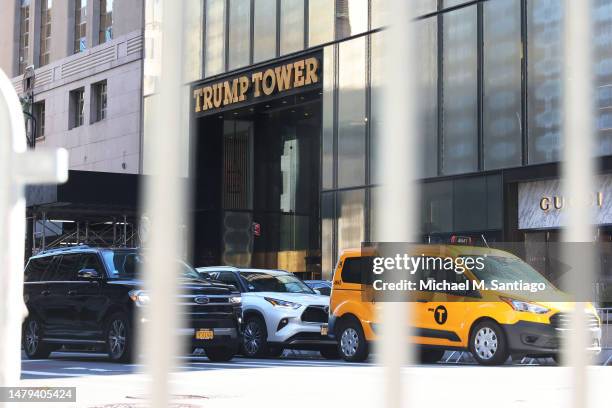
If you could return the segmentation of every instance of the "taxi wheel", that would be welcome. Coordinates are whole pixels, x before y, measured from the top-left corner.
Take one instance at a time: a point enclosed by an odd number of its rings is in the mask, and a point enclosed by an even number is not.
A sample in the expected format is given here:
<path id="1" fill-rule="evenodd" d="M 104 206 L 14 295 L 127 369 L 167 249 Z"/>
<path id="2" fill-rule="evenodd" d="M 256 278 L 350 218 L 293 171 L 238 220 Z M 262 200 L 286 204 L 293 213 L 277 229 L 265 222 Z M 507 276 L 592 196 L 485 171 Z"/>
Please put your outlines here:
<path id="1" fill-rule="evenodd" d="M 338 350 L 339 354 L 345 361 L 354 362 L 361 362 L 368 358 L 369 348 L 362 328 L 360 323 L 354 319 L 350 319 L 340 323 L 338 333 Z"/>
<path id="2" fill-rule="evenodd" d="M 470 351 L 479 364 L 486 365 L 502 365 L 507 359 L 509 354 L 505 335 L 502 328 L 495 322 L 491 320 L 485 320 L 474 326 L 471 332 L 469 346 Z"/>
<path id="3" fill-rule="evenodd" d="M 424 364 L 432 364 L 437 362 L 441 360 L 445 354 L 445 350 L 435 349 L 424 349 L 420 351 L 420 362 Z"/>

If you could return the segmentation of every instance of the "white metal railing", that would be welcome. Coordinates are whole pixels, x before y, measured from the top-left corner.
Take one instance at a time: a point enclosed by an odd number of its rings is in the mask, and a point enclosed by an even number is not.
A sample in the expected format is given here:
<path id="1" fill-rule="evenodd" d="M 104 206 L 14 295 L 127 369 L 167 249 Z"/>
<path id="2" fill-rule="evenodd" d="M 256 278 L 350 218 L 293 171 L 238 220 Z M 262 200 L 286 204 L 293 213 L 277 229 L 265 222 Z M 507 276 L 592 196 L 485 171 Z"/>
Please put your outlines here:
<path id="1" fill-rule="evenodd" d="M 52 151 L 26 151 L 26 142 L 24 120 L 18 97 L 9 79 L 0 68 L 0 386 L 15 386 L 20 377 L 21 359 L 20 346 L 22 321 L 26 311 L 23 301 L 23 283 L 25 220 L 25 209 L 24 186 L 28 184 L 58 183 L 66 181 L 68 176 L 68 152 L 62 148 Z"/>

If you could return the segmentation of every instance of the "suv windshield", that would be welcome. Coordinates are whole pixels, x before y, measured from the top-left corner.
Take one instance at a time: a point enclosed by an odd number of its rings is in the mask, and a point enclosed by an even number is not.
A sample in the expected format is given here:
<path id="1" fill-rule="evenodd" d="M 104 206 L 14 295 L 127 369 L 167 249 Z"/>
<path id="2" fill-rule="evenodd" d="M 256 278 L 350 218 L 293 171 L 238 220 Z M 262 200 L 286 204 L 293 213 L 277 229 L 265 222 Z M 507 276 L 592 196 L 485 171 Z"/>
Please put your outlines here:
<path id="1" fill-rule="evenodd" d="M 102 256 L 109 272 L 109 279 L 138 279 L 140 272 L 145 261 L 144 255 L 137 251 L 121 250 L 102 250 Z M 180 265 L 182 275 L 191 279 L 201 279 L 197 272 L 189 265 L 182 261 L 177 261 Z"/>
<path id="2" fill-rule="evenodd" d="M 249 291 L 254 292 L 273 292 L 296 293 L 314 294 L 314 291 L 296 277 L 290 274 L 272 275 L 260 272 L 240 272 L 241 276 L 246 280 Z"/>
<path id="3" fill-rule="evenodd" d="M 495 280 L 501 283 L 513 283 L 520 280 L 531 283 L 543 283 L 548 287 L 554 287 L 550 282 L 528 264 L 519 259 L 507 257 L 495 256 L 487 255 L 486 257 L 482 257 L 484 268 L 480 269 L 473 267 L 472 271 L 479 280 L 488 282 Z"/>

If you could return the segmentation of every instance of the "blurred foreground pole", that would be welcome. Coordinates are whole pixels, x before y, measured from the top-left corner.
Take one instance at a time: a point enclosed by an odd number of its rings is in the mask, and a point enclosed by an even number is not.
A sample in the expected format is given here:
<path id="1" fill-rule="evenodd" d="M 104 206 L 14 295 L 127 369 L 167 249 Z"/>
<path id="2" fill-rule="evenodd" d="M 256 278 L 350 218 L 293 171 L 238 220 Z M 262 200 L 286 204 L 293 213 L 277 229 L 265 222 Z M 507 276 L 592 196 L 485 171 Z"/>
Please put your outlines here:
<path id="1" fill-rule="evenodd" d="M 143 346 L 144 363 L 151 380 L 150 389 L 150 407 L 165 408 L 169 407 L 170 385 L 170 373 L 175 365 L 180 346 L 175 329 L 180 326 L 180 311 L 177 304 L 179 268 L 177 260 L 181 258 L 183 243 L 183 236 L 180 229 L 185 203 L 185 186 L 180 178 L 182 139 L 178 134 L 182 127 L 180 121 L 181 98 L 187 97 L 181 93 L 182 41 L 182 9 L 177 2 L 170 0 L 161 0 L 161 69 L 158 84 L 158 93 L 152 97 L 152 113 L 145 118 L 145 128 L 152 131 L 146 135 L 145 160 L 152 173 L 145 183 L 143 212 L 150 220 L 150 229 L 145 250 L 145 269 L 143 273 L 144 284 L 150 295 L 150 305 L 146 309 L 148 320 L 139 343 Z"/>
<path id="2" fill-rule="evenodd" d="M 585 307 L 593 281 L 595 263 L 593 246 L 585 243 L 593 242 L 595 234 L 593 227 L 594 220 L 593 207 L 586 198 L 592 196 L 595 191 L 594 173 L 595 173 L 594 157 L 593 78 L 591 48 L 593 41 L 591 34 L 591 0 L 565 0 L 565 23 L 563 80 L 563 138 L 565 147 L 562 166 L 563 178 L 563 195 L 566 199 L 565 211 L 567 227 L 563 230 L 563 240 L 565 247 L 563 251 L 564 262 L 571 267 L 570 272 L 565 275 L 564 288 L 570 288 L 577 301 L 571 321 L 571 328 L 564 342 L 564 359 L 572 368 L 573 395 L 572 406 L 576 408 L 588 407 L 588 380 L 586 367 L 589 363 L 589 358 L 586 352 L 588 346 Z"/>
<path id="3" fill-rule="evenodd" d="M 27 313 L 23 301 L 23 277 L 25 238 L 25 207 L 24 188 L 25 184 L 64 183 L 68 176 L 68 155 L 65 149 L 58 149 L 54 151 L 26 151 L 26 140 L 23 114 L 21 110 L 21 105 L 9 78 L 0 69 L 0 386 L 16 386 L 20 378 L 20 367 L 21 355 L 20 346 L 22 321 Z"/>
<path id="4" fill-rule="evenodd" d="M 375 226 L 380 242 L 416 242 L 417 219 L 417 204 L 419 200 L 419 192 L 416 182 L 419 152 L 423 149 L 418 144 L 418 122 L 416 105 L 418 101 L 416 81 L 415 62 L 409 57 L 417 55 L 415 41 L 412 2 L 401 0 L 387 0 L 385 7 L 387 11 L 386 22 L 389 28 L 383 34 L 385 71 L 383 87 L 383 104 L 379 111 L 382 116 L 382 125 L 380 155 L 377 161 L 382 180 L 380 205 L 374 210 L 379 212 L 374 219 L 380 220 L 380 224 Z M 407 405 L 406 399 L 410 394 L 401 379 L 401 369 L 404 364 L 413 360 L 407 340 L 409 335 L 410 305 L 405 299 L 390 299 L 382 304 L 382 329 L 377 351 L 378 363 L 384 367 L 385 389 L 382 389 L 386 408 L 398 408 Z"/>

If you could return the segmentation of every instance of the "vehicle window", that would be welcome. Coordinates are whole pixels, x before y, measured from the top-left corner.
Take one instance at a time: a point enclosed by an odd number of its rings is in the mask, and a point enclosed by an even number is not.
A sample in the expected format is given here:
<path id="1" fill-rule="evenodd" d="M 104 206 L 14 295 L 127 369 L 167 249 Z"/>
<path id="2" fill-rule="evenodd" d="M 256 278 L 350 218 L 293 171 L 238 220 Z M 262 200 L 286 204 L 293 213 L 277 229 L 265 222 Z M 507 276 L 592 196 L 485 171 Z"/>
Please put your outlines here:
<path id="1" fill-rule="evenodd" d="M 330 296 L 331 292 L 331 287 L 322 285 L 316 288 L 320 293 L 321 295 Z"/>
<path id="2" fill-rule="evenodd" d="M 103 261 L 109 274 L 108 279 L 138 279 L 140 272 L 145 261 L 144 255 L 134 250 L 105 250 L 101 252 Z M 198 273 L 189 265 L 183 261 L 177 260 L 179 264 L 180 272 L 182 276 L 192 279 L 201 279 Z"/>
<path id="3" fill-rule="evenodd" d="M 232 285 L 238 290 L 240 290 L 240 285 L 237 278 L 235 274 L 230 272 L 221 272 L 216 279 L 224 283 Z"/>
<path id="4" fill-rule="evenodd" d="M 109 279 L 133 279 L 137 278 L 139 269 L 144 261 L 143 257 L 136 251 L 112 250 L 102 251 L 102 256 L 109 272 Z"/>
<path id="5" fill-rule="evenodd" d="M 76 254 L 67 254 L 62 256 L 58 267 L 54 275 L 52 280 L 59 281 L 71 281 L 76 280 L 77 272 L 79 267 L 80 255 Z"/>
<path id="6" fill-rule="evenodd" d="M 83 254 L 81 257 L 80 265 L 78 269 L 92 269 L 98 272 L 102 277 L 104 274 L 104 270 L 97 255 L 93 253 Z"/>
<path id="7" fill-rule="evenodd" d="M 34 282 L 46 280 L 45 276 L 50 269 L 52 264 L 53 257 L 47 256 L 46 257 L 31 259 L 28 263 L 26 269 L 24 278 L 25 282 Z"/>
<path id="8" fill-rule="evenodd" d="M 528 264 L 519 259 L 506 257 L 488 255 L 487 257 L 482 257 L 484 265 L 483 269 L 475 268 L 472 271 L 478 279 L 486 282 L 490 282 L 496 280 L 501 283 L 512 283 L 520 280 L 531 283 L 543 283 L 548 287 L 554 288 L 554 286 L 539 273 Z"/>
<path id="9" fill-rule="evenodd" d="M 342 269 L 341 280 L 345 283 L 353 283 L 360 284 L 368 282 L 371 280 L 373 263 L 373 257 L 354 257 L 352 258 L 346 258 Z"/>
<path id="10" fill-rule="evenodd" d="M 254 292 L 272 292 L 295 293 L 303 293 L 312 294 L 315 292 L 295 276 L 289 274 L 275 275 L 259 272 L 241 272 L 240 274 L 247 282 L 249 291 Z"/>

